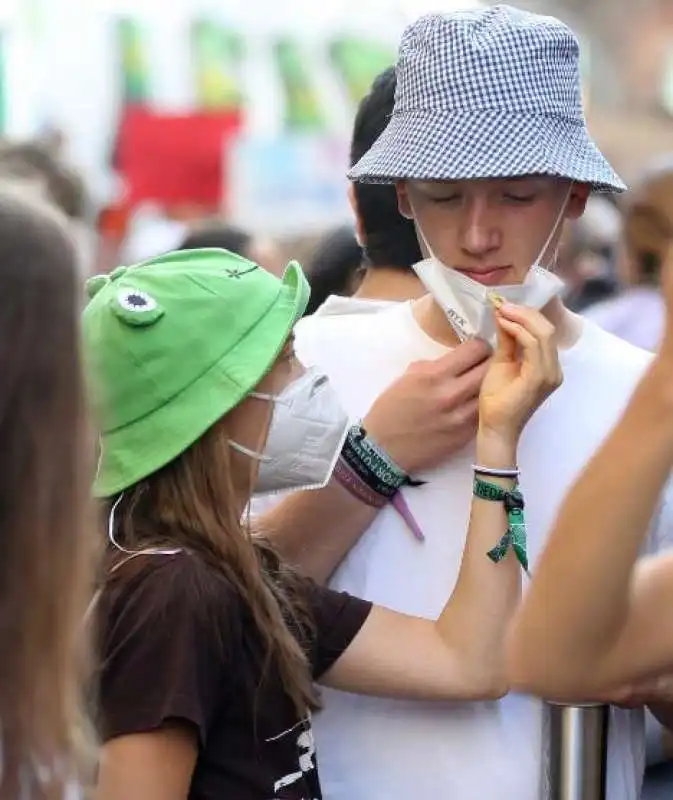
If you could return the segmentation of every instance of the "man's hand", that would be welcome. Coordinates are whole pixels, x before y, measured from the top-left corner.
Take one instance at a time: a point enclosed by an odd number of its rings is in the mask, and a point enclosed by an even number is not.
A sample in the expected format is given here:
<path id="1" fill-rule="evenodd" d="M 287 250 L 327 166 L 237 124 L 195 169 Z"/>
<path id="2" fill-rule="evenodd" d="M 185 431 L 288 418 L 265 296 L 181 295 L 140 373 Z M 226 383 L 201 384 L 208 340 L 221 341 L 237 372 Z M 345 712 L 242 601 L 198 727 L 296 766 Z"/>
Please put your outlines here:
<path id="1" fill-rule="evenodd" d="M 480 388 L 488 367 L 487 361 L 492 352 L 490 346 L 481 340 L 469 340 L 436 361 L 415 362 L 377 399 L 364 421 L 364 427 L 376 442 L 409 474 L 437 466 L 470 442 L 476 433 L 478 400 Z"/>

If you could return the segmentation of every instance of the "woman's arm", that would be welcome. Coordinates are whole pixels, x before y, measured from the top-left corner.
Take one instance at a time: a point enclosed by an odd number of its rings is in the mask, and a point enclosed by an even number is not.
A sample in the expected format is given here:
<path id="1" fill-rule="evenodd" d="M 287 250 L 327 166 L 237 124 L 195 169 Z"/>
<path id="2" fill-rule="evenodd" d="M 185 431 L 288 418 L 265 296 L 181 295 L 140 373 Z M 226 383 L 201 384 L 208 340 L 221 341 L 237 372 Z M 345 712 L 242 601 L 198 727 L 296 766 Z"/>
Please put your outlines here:
<path id="1" fill-rule="evenodd" d="M 486 343 L 473 340 L 463 344 L 436 361 L 415 363 L 376 400 L 364 423 L 368 432 L 400 466 L 410 473 L 433 467 L 449 458 L 472 439 L 476 425 L 476 399 L 486 368 L 484 363 L 490 352 Z M 324 490 L 295 492 L 255 519 L 255 528 L 274 544 L 285 559 L 317 582 L 325 582 L 373 521 L 378 511 L 355 498 L 333 480 Z M 315 525 L 316 518 L 321 520 L 320 526 Z"/>
<path id="2" fill-rule="evenodd" d="M 154 732 L 134 734 L 118 737 L 105 744 L 101 751 L 98 783 L 94 800 L 187 800 L 197 757 L 197 735 L 186 727 L 176 726 L 163 728 Z"/>
<path id="3" fill-rule="evenodd" d="M 508 528 L 504 504 L 474 497 L 461 569 L 453 592 L 437 621 L 414 618 L 375 606 L 354 640 L 320 682 L 339 689 L 370 694 L 431 699 L 488 699 L 501 696 L 508 690 L 504 661 L 504 638 L 507 624 L 520 598 L 521 573 L 519 565 L 511 551 L 500 563 L 493 563 L 487 556 Z M 500 341 L 480 395 L 480 424 L 477 440 L 477 458 L 481 466 L 508 470 L 515 466 L 518 437 L 527 417 L 561 381 L 553 329 L 538 312 L 504 307 L 499 315 Z M 504 479 L 489 478 L 492 483 L 498 481 L 504 490 L 514 487 Z"/>
<path id="4" fill-rule="evenodd" d="M 669 555 L 636 562 L 663 487 L 673 465 L 673 358 L 665 346 L 637 389 L 620 423 L 586 468 L 566 500 L 550 538 L 536 568 L 531 587 L 512 625 L 508 646 L 510 674 L 514 687 L 559 700 L 578 700 L 602 695 L 622 685 L 673 667 L 673 560 Z"/>

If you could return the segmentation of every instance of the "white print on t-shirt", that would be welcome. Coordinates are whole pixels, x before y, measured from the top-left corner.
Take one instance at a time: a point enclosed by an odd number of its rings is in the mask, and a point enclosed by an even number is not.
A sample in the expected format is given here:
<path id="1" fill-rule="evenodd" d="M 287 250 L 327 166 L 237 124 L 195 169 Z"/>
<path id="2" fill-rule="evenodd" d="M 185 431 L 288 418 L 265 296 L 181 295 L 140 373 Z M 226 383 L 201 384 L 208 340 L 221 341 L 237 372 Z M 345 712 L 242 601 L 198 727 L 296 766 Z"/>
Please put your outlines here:
<path id="1" fill-rule="evenodd" d="M 298 728 L 302 728 L 296 743 L 299 754 L 298 759 L 299 771 L 291 773 L 281 778 L 274 783 L 274 792 L 276 793 L 281 789 L 294 784 L 301 780 L 307 774 L 316 769 L 315 757 L 315 744 L 310 715 L 287 730 L 265 741 L 270 742 L 278 741 L 289 735 L 294 735 Z"/>

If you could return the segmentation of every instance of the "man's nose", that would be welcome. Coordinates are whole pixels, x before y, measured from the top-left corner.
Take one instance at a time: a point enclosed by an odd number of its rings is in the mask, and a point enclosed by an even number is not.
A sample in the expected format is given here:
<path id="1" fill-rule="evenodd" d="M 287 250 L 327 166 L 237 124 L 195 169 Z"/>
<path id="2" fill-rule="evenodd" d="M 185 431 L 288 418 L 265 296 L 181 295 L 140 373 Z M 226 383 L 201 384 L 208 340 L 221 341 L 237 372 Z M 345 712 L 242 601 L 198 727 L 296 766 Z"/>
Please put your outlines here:
<path id="1" fill-rule="evenodd" d="M 468 254 L 475 257 L 480 257 L 497 249 L 500 245 L 500 237 L 493 209 L 489 208 L 486 198 L 475 198 L 466 203 L 461 229 L 461 248 Z"/>

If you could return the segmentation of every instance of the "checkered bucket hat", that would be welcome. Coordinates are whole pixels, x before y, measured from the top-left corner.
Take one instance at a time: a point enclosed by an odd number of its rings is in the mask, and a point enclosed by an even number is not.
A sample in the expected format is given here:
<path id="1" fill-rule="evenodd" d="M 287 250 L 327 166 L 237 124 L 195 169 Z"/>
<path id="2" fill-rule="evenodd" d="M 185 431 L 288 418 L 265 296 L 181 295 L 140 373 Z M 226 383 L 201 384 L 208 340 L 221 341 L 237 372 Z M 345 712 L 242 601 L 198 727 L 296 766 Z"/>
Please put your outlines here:
<path id="1" fill-rule="evenodd" d="M 406 29 L 399 48 L 394 112 L 384 133 L 348 174 L 351 179 L 362 182 L 391 183 L 399 179 L 450 180 L 507 177 L 536 174 L 553 175 L 589 184 L 598 192 L 622 192 L 626 187 L 592 140 L 587 129 L 582 104 L 578 41 L 570 29 L 559 20 L 500 5 L 481 10 L 425 15 Z"/>

